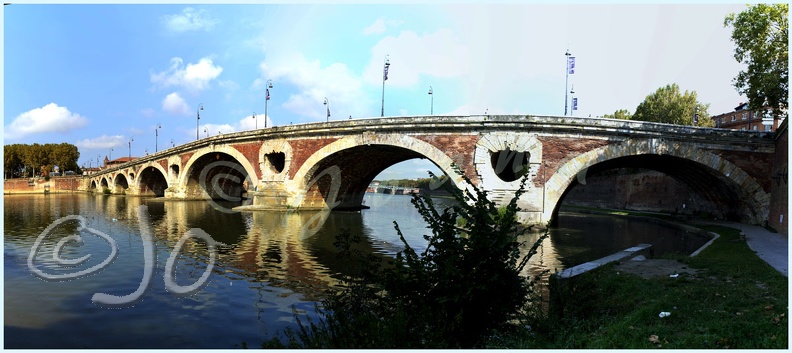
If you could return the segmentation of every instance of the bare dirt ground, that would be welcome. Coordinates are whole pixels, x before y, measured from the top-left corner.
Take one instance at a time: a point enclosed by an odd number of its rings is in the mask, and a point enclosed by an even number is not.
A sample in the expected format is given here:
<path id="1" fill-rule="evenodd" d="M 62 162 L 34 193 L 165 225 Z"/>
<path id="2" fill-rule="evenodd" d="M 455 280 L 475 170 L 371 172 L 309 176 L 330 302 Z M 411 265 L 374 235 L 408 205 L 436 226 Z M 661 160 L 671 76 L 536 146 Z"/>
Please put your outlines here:
<path id="1" fill-rule="evenodd" d="M 675 260 L 663 259 L 647 259 L 640 261 L 633 261 L 631 260 L 623 262 L 614 267 L 616 271 L 617 271 L 639 275 L 644 278 L 659 277 L 667 277 L 676 274 L 687 274 L 692 275 L 697 273 L 698 270 L 687 267 L 688 266 Z"/>

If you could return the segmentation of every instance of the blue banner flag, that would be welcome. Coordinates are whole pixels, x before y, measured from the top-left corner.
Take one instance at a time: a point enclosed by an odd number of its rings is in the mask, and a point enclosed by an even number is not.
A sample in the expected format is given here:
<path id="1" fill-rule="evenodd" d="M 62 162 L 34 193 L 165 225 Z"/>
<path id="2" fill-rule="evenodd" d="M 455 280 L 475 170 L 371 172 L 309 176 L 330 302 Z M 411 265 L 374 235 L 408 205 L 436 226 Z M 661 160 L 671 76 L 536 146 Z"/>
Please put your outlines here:
<path id="1" fill-rule="evenodd" d="M 573 98 L 572 106 L 572 110 L 578 110 L 578 98 Z"/>
<path id="2" fill-rule="evenodd" d="M 384 68 L 384 80 L 387 80 L 388 78 L 388 73 L 389 65 L 386 65 Z"/>
<path id="3" fill-rule="evenodd" d="M 569 74 L 574 74 L 575 72 L 575 57 L 569 57 L 569 64 L 568 62 L 569 70 Z"/>

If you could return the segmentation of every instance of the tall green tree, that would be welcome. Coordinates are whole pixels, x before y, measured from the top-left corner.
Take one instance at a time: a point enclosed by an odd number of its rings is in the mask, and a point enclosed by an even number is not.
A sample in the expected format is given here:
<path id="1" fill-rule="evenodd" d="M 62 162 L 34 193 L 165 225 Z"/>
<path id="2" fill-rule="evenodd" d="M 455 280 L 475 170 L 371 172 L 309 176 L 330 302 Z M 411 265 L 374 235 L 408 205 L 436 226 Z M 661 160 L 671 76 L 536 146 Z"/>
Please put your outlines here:
<path id="1" fill-rule="evenodd" d="M 639 104 L 631 120 L 635 120 L 665 123 L 681 125 L 694 125 L 694 116 L 698 113 L 698 121 L 697 126 L 711 127 L 715 125 L 708 112 L 709 104 L 703 104 L 697 101 L 697 95 L 695 91 L 681 93 L 678 85 L 674 83 L 657 89 L 654 93 L 648 95 L 643 102 Z"/>
<path id="2" fill-rule="evenodd" d="M 749 101 L 749 108 L 753 110 L 765 109 L 769 108 L 775 119 L 786 115 L 788 96 L 788 20 L 789 4 L 757 4 L 738 14 L 733 13 L 726 16 L 724 26 L 733 28 L 731 39 L 736 44 L 734 58 L 739 62 L 747 65 L 747 70 L 739 72 L 734 81 L 734 85 L 740 94 L 745 94 Z"/>
<path id="3" fill-rule="evenodd" d="M 611 114 L 606 114 L 601 118 L 612 119 L 630 120 L 632 119 L 632 115 L 628 110 L 624 109 L 620 109 Z"/>

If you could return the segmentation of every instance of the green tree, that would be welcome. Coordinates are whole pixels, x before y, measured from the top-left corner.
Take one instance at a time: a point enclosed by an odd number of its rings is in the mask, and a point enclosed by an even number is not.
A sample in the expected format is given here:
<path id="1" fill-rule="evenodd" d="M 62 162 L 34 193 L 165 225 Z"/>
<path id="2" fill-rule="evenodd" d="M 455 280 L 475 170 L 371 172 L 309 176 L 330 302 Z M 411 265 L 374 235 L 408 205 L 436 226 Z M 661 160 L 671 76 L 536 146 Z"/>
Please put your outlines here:
<path id="1" fill-rule="evenodd" d="M 21 175 L 21 172 L 24 165 L 22 161 L 23 159 L 22 149 L 21 145 L 17 144 L 11 145 L 4 145 L 4 166 L 6 178 L 11 178 L 16 177 Z"/>
<path id="2" fill-rule="evenodd" d="M 694 115 L 698 114 L 698 126 L 712 127 L 714 124 L 708 112 L 709 104 L 703 104 L 697 101 L 697 95 L 695 91 L 681 93 L 678 85 L 675 83 L 659 88 L 653 93 L 648 95 L 643 102 L 639 104 L 632 118 L 634 120 L 665 123 L 681 125 L 694 125 Z"/>
<path id="3" fill-rule="evenodd" d="M 632 119 L 632 115 L 628 110 L 624 109 L 621 109 L 616 111 L 612 114 L 606 114 L 602 117 L 608 119 L 615 119 L 630 120 Z"/>
<path id="4" fill-rule="evenodd" d="M 56 144 L 49 145 L 49 158 L 52 164 L 59 166 L 62 172 L 69 170 L 73 171 L 77 169 L 77 161 L 79 158 L 79 152 L 77 146 L 67 143 Z"/>
<path id="5" fill-rule="evenodd" d="M 747 65 L 747 70 L 739 72 L 734 81 L 734 85 L 740 94 L 744 94 L 748 97 L 750 110 L 769 109 L 775 118 L 786 116 L 788 93 L 788 18 L 789 4 L 757 4 L 738 14 L 733 13 L 726 16 L 724 26 L 733 28 L 731 39 L 736 44 L 734 58 L 739 62 Z"/>

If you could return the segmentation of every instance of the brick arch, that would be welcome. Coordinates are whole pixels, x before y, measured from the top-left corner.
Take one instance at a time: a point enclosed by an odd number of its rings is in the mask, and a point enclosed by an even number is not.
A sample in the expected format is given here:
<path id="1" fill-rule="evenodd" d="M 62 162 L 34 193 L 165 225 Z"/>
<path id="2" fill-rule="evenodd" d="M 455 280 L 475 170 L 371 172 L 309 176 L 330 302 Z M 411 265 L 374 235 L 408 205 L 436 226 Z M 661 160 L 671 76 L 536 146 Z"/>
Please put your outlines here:
<path id="1" fill-rule="evenodd" d="M 222 153 L 232 156 L 244 168 L 252 184 L 249 188 L 253 189 L 258 186 L 259 181 L 257 175 L 256 170 L 247 158 L 240 152 L 236 149 L 228 145 L 213 145 L 208 147 L 202 148 L 195 151 L 181 169 L 177 179 L 177 185 L 183 188 L 187 186 L 189 175 L 194 164 L 198 159 L 212 153 Z M 169 174 L 165 173 L 166 177 Z"/>
<path id="2" fill-rule="evenodd" d="M 143 178 L 140 177 L 144 170 L 148 168 L 153 167 L 159 171 L 165 177 L 166 183 L 168 180 L 168 172 L 164 169 L 160 163 L 153 161 L 148 161 L 143 164 L 133 171 L 127 171 L 130 172 L 134 172 L 135 176 L 133 180 L 135 187 L 139 190 L 141 185 L 139 184 Z M 170 183 L 168 183 L 168 187 L 171 187 Z"/>
<path id="3" fill-rule="evenodd" d="M 113 187 L 112 187 L 115 192 L 119 192 L 118 188 L 120 187 L 119 182 L 121 181 L 120 178 L 123 178 L 124 183 L 125 181 L 126 186 L 125 190 L 132 186 L 132 184 L 129 177 L 126 173 L 122 172 L 118 172 L 120 173 L 117 173 L 112 177 L 113 181 Z"/>
<path id="4" fill-rule="evenodd" d="M 645 139 L 641 140 L 628 140 L 622 143 L 612 144 L 595 149 L 579 155 L 563 164 L 546 183 L 546 198 L 547 206 L 543 211 L 543 220 L 550 220 L 556 211 L 559 203 L 576 178 L 585 178 L 586 171 L 591 167 L 624 157 L 648 156 L 669 157 L 675 157 L 689 162 L 710 174 L 713 178 L 730 185 L 743 203 L 740 212 L 745 221 L 756 224 L 764 221 L 768 210 L 770 197 L 762 188 L 760 184 L 743 170 L 727 160 L 717 155 L 687 144 L 669 143 L 662 139 Z M 674 176 L 672 171 L 669 175 Z"/>
<path id="5" fill-rule="evenodd" d="M 111 184 L 109 182 L 107 179 L 107 175 L 100 177 L 99 180 L 99 186 L 101 187 L 105 187 L 109 188 Z"/>
<path id="6" fill-rule="evenodd" d="M 426 142 L 407 135 L 377 134 L 363 134 L 344 138 L 331 143 L 318 150 L 305 160 L 294 175 L 291 182 L 295 190 L 299 190 L 302 195 L 296 197 L 292 203 L 292 207 L 300 207 L 304 195 L 310 190 L 306 189 L 314 178 L 324 174 L 331 169 L 327 162 L 331 157 L 339 153 L 355 150 L 360 151 L 361 148 L 370 148 L 372 152 L 381 149 L 401 149 L 414 158 L 425 158 L 430 160 L 442 171 L 450 177 L 450 181 L 460 188 L 470 188 L 460 175 L 452 168 L 453 160 L 441 150 Z M 358 199 L 342 202 L 341 208 L 360 206 Z M 338 168 L 338 173 L 342 175 L 349 175 L 349 172 L 345 173 L 343 168 Z M 398 162 L 385 166 L 384 169 Z M 371 158 L 377 158 L 377 155 L 372 155 Z M 363 198 L 360 194 L 355 198 Z M 382 171 L 377 169 L 377 173 Z"/>

